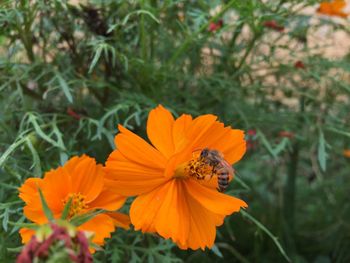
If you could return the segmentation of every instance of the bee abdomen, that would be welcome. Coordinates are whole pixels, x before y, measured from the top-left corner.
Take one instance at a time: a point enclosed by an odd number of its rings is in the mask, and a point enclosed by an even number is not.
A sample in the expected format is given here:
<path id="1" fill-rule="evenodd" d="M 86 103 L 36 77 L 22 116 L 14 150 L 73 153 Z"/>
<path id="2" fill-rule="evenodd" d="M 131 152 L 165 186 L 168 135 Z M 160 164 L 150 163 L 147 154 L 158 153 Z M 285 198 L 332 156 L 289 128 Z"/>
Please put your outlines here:
<path id="1" fill-rule="evenodd" d="M 218 174 L 218 189 L 220 192 L 224 192 L 227 188 L 229 183 L 229 173 L 227 172 L 221 172 L 219 173 Z"/>

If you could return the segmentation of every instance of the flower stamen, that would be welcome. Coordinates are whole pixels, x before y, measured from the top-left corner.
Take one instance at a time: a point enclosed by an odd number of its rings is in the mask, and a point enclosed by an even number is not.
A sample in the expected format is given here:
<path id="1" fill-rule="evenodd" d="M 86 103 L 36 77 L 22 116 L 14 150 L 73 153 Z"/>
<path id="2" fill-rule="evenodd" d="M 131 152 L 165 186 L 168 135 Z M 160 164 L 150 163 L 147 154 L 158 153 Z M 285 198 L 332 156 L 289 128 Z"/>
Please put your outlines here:
<path id="1" fill-rule="evenodd" d="M 74 216 L 82 213 L 83 212 L 88 208 L 88 206 L 85 202 L 85 196 L 80 193 L 71 193 L 63 200 L 63 204 L 66 205 L 69 200 L 72 199 L 69 212 L 68 214 L 68 218 L 70 218 L 74 217 Z"/>
<path id="2" fill-rule="evenodd" d="M 198 180 L 210 180 L 215 174 L 216 176 L 215 167 L 209 163 L 207 159 L 200 156 L 200 153 L 196 152 L 194 152 L 191 160 L 181 165 L 179 165 L 175 172 L 175 173 L 174 177 L 179 178 L 186 178 L 191 177 Z"/>

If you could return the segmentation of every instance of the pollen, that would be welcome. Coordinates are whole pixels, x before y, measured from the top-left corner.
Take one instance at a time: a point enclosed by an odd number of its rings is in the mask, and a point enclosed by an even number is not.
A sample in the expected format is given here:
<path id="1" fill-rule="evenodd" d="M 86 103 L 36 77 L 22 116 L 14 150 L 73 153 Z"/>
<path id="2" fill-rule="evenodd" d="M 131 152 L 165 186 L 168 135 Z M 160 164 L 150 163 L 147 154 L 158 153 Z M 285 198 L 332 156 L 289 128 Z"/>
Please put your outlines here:
<path id="1" fill-rule="evenodd" d="M 181 165 L 176 169 L 174 177 L 179 178 L 186 178 L 190 177 L 199 180 L 210 180 L 215 173 L 214 168 L 205 161 L 205 159 L 201 158 L 198 154 L 194 153 L 192 159 L 185 163 Z"/>
<path id="2" fill-rule="evenodd" d="M 82 213 L 83 212 L 88 208 L 88 206 L 85 202 L 85 196 L 80 193 L 71 193 L 63 200 L 63 204 L 66 205 L 69 200 L 72 199 L 71 205 L 70 208 L 68 215 L 68 218 L 71 218 Z"/>

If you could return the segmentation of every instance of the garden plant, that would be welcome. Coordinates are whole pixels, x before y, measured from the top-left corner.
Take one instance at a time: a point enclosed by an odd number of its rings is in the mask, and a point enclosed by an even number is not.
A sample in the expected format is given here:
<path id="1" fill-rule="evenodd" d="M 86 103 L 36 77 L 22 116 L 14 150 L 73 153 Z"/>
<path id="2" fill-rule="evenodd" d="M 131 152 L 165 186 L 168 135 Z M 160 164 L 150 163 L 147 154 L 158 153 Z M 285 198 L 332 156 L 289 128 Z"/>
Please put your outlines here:
<path id="1" fill-rule="evenodd" d="M 152 0 L 1 0 L 0 5 L 0 262 L 247 262 L 350 263 L 350 19 L 350 2 L 341 0 L 324 1 L 308 0 L 216 0 L 212 1 Z"/>

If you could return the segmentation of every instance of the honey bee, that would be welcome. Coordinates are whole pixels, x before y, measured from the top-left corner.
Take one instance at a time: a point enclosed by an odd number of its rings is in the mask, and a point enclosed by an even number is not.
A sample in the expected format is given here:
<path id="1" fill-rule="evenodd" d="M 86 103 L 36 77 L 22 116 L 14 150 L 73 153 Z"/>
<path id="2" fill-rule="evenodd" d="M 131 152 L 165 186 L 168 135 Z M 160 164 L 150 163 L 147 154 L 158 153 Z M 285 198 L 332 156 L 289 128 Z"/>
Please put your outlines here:
<path id="1" fill-rule="evenodd" d="M 200 156 L 200 158 L 209 165 L 213 168 L 211 177 L 215 175 L 217 175 L 218 181 L 218 191 L 223 192 L 227 189 L 229 182 L 229 177 L 234 175 L 234 171 L 231 165 L 226 161 L 221 153 L 216 150 L 212 150 L 207 148 L 205 148 L 201 151 Z"/>

